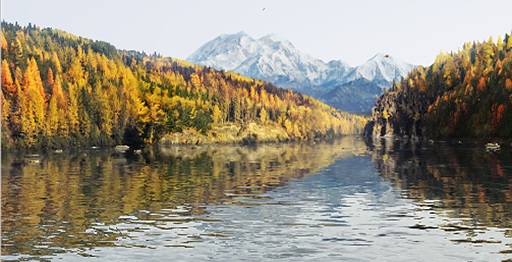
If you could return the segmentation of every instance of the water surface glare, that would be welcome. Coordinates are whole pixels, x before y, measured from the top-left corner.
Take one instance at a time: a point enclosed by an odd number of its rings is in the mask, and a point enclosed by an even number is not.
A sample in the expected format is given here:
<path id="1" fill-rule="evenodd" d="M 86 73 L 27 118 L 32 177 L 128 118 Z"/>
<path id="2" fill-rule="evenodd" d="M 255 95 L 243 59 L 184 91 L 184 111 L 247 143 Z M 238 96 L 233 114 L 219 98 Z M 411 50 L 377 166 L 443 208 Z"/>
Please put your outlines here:
<path id="1" fill-rule="evenodd" d="M 23 163 L 21 155 L 11 154 L 2 157 L 2 260 L 111 261 L 266 261 L 270 260 L 291 261 L 464 261 L 499 261 L 512 259 L 512 152 L 506 148 L 499 152 L 488 152 L 476 146 L 418 145 L 389 144 L 375 145 L 351 137 L 329 143 L 315 143 L 262 145 L 254 148 L 231 146 L 146 150 L 143 155 L 117 155 L 108 150 L 77 152 L 64 155 L 46 154 L 39 165 Z"/>

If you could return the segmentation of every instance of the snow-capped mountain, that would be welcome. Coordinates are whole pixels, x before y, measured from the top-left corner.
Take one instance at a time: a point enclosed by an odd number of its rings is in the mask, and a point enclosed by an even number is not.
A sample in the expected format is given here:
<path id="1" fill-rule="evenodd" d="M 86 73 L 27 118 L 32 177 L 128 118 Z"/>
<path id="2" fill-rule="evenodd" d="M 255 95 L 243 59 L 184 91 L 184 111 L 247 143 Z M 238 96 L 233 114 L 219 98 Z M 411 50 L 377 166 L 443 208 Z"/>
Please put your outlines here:
<path id="1" fill-rule="evenodd" d="M 227 71 L 232 71 L 255 78 L 266 80 L 280 87 L 293 89 L 307 94 L 322 100 L 333 106 L 349 112 L 370 112 L 374 101 L 387 88 L 391 87 L 393 81 L 398 81 L 408 73 L 414 66 L 384 54 L 378 54 L 363 64 L 357 67 L 351 67 L 345 62 L 341 60 L 334 60 L 327 63 L 310 55 L 297 50 L 292 43 L 273 34 L 268 35 L 258 39 L 253 38 L 243 32 L 229 35 L 224 34 L 206 43 L 186 59 L 191 62 Z M 359 103 L 358 99 L 365 102 Z"/>
<path id="2" fill-rule="evenodd" d="M 222 35 L 208 42 L 188 57 L 187 60 L 191 62 L 219 69 L 236 72 L 248 76 L 265 80 L 282 87 L 298 89 L 313 85 L 317 86 L 321 85 L 332 68 L 321 60 L 299 51 L 287 40 L 281 38 L 273 34 L 268 35 L 258 39 L 254 39 L 243 32 L 230 35 Z M 347 64 L 340 61 L 337 68 L 341 65 L 348 68 Z"/>

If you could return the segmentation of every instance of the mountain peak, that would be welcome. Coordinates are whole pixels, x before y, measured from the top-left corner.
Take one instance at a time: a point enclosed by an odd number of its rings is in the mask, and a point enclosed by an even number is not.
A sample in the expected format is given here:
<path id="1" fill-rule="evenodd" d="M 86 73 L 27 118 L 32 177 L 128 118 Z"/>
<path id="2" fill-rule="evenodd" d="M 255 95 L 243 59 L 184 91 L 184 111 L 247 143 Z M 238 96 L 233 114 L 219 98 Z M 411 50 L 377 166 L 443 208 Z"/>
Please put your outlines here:
<path id="1" fill-rule="evenodd" d="M 245 31 L 241 30 L 243 31 L 240 31 L 236 33 L 232 34 L 234 35 L 247 36 L 249 35 L 245 32 Z"/>
<path id="2" fill-rule="evenodd" d="M 246 33 L 244 31 L 240 31 L 232 34 L 225 34 L 221 35 L 221 37 L 226 38 L 230 38 L 237 39 L 249 37 L 250 39 L 250 36 Z"/>
<path id="3" fill-rule="evenodd" d="M 263 37 L 257 40 L 264 45 L 272 46 L 274 50 L 277 50 L 282 48 L 289 49 L 295 49 L 295 48 L 291 42 L 275 34 L 270 34 Z M 299 51 L 294 51 L 292 52 L 296 53 Z"/>
<path id="4" fill-rule="evenodd" d="M 241 31 L 233 34 L 224 34 L 220 36 L 213 40 L 212 41 L 218 40 L 216 41 L 220 42 L 224 42 L 229 43 L 230 41 L 236 43 L 240 43 L 243 41 L 247 41 L 251 42 L 256 41 L 248 35 L 248 34 L 243 31 Z"/>
<path id="5" fill-rule="evenodd" d="M 259 40 L 264 41 L 281 42 L 288 42 L 289 44 L 289 41 L 277 35 L 277 34 L 272 33 L 267 35 L 266 35 L 260 38 Z"/>
<path id="6" fill-rule="evenodd" d="M 386 53 L 378 53 L 371 58 L 366 61 L 391 61 L 395 59 L 390 55 Z"/>
<path id="7" fill-rule="evenodd" d="M 360 78 L 364 78 L 371 81 L 376 80 L 384 80 L 388 82 L 399 81 L 401 78 L 406 76 L 408 72 L 412 70 L 415 66 L 411 64 L 406 63 L 396 59 L 388 54 L 382 53 L 378 53 L 371 58 L 365 63 L 357 67 L 350 77 L 353 79 Z"/>

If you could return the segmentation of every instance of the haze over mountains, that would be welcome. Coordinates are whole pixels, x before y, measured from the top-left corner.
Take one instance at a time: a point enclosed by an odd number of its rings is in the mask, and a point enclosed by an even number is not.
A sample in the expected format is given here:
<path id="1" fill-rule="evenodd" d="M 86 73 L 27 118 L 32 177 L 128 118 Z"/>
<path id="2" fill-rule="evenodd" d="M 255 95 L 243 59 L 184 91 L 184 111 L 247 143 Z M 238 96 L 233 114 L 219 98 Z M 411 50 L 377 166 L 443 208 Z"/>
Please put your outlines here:
<path id="1" fill-rule="evenodd" d="M 243 32 L 232 34 L 224 34 L 206 43 L 186 59 L 191 62 L 223 70 L 236 72 L 251 77 L 265 80 L 273 83 L 281 87 L 293 89 L 320 99 L 333 106 L 348 112 L 369 113 L 379 95 L 391 87 L 393 81 L 399 81 L 416 66 L 401 61 L 391 56 L 384 54 L 377 54 L 365 63 L 356 67 L 351 67 L 345 62 L 341 60 L 332 60 L 327 63 L 310 55 L 297 50 L 292 43 L 273 34 L 255 39 Z"/>

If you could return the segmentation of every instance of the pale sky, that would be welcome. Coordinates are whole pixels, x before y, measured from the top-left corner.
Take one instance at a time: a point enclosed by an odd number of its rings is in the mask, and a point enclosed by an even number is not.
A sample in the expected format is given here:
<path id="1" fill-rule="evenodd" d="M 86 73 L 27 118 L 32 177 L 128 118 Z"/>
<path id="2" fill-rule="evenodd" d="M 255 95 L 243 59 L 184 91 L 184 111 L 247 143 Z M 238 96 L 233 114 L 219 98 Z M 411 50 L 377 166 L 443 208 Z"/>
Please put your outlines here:
<path id="1" fill-rule="evenodd" d="M 30 22 L 41 27 L 57 28 L 79 36 L 110 42 L 120 49 L 136 50 L 184 59 L 206 42 L 222 34 L 229 34 L 244 31 L 255 39 L 273 33 L 291 41 L 299 50 L 326 61 L 341 59 L 353 66 L 360 65 L 377 53 L 386 53 L 406 62 L 418 65 L 430 65 L 440 51 L 456 51 L 466 42 L 487 40 L 492 35 L 494 39 L 512 32 L 512 1 L 496 0 L 427 0 L 423 1 L 405 0 L 359 0 L 355 1 L 331 0 L 211 0 L 146 0 L 142 1 L 124 0 L 93 0 L 81 1 L 59 0 L 1 0 L 1 18 L 8 22 L 26 25 Z"/>

